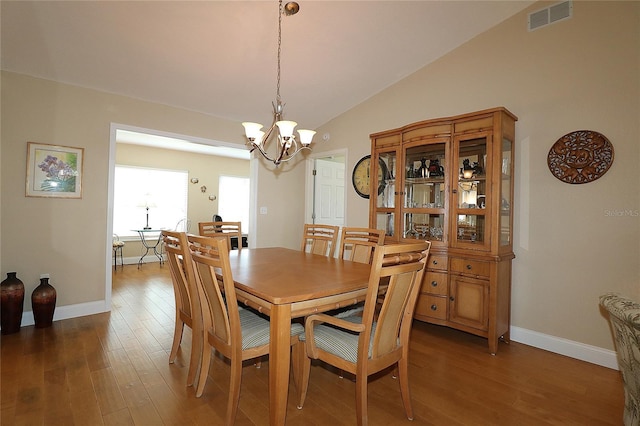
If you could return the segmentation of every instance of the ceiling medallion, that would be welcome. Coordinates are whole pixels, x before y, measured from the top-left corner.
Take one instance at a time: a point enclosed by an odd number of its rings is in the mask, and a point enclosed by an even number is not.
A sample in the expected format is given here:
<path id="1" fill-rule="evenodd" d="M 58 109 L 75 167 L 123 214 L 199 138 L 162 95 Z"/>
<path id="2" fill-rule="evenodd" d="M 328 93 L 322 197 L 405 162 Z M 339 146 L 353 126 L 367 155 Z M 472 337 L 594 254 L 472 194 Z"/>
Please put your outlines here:
<path id="1" fill-rule="evenodd" d="M 580 184 L 592 182 L 604 175 L 613 163 L 614 151 L 612 144 L 605 136 L 597 132 L 588 130 L 579 130 L 567 134 L 557 140 L 548 153 L 548 167 L 552 174 L 561 181 L 571 184 Z"/>

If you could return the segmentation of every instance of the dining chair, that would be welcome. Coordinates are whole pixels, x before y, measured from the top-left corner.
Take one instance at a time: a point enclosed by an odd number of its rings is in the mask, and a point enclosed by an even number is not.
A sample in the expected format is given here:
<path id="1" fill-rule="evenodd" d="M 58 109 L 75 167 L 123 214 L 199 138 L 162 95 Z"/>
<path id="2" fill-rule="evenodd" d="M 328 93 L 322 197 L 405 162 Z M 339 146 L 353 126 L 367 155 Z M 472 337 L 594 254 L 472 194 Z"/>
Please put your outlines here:
<path id="1" fill-rule="evenodd" d="M 375 248 L 380 245 L 384 245 L 385 232 L 382 230 L 371 228 L 343 227 L 341 232 L 338 258 L 361 263 L 371 264 Z M 364 307 L 364 303 L 359 303 L 351 307 L 342 308 L 329 313 L 338 317 L 346 317 L 362 311 Z M 385 287 L 384 284 L 380 286 L 383 292 Z"/>
<path id="2" fill-rule="evenodd" d="M 337 241 L 339 230 L 339 226 L 316 224 L 305 224 L 302 238 L 301 251 L 305 252 L 309 252 L 313 254 L 317 254 L 329 257 L 333 257 Z"/>
<path id="3" fill-rule="evenodd" d="M 318 359 L 355 375 L 356 411 L 357 425 L 368 424 L 367 409 L 367 380 L 369 376 L 391 366 L 397 366 L 401 395 L 407 419 L 414 419 L 410 397 L 408 371 L 409 340 L 413 315 L 431 245 L 429 241 L 416 243 L 376 246 L 362 316 L 339 318 L 325 314 L 314 314 L 305 319 L 305 353 L 295 352 L 303 359 L 298 359 L 294 365 L 300 370 L 296 374 L 300 381 L 298 388 L 298 408 L 302 408 L 308 387 L 311 359 Z M 387 276 L 389 281 L 380 310 L 375 309 L 379 296 L 378 287 L 381 280 Z"/>
<path id="4" fill-rule="evenodd" d="M 173 341 L 169 359 L 169 363 L 174 363 L 182 340 L 185 325 L 191 328 L 192 341 L 187 380 L 187 386 L 193 386 L 199 365 L 203 342 L 201 316 L 201 305 L 195 283 L 194 271 L 190 259 L 190 255 L 186 233 L 166 230 L 162 230 L 162 237 L 163 245 L 166 253 L 174 289 L 176 313 Z"/>
<path id="5" fill-rule="evenodd" d="M 339 258 L 357 262 L 371 264 L 375 247 L 384 244 L 385 232 L 379 229 L 351 227 L 343 227 L 340 238 L 339 249 Z"/>
<path id="6" fill-rule="evenodd" d="M 229 360 L 231 369 L 226 416 L 226 425 L 232 425 L 235 419 L 240 393 L 243 361 L 260 357 L 269 353 L 270 331 L 270 322 L 268 318 L 249 308 L 239 309 L 229 259 L 229 252 L 226 238 L 207 237 L 188 235 L 189 248 L 194 267 L 197 286 L 202 306 L 205 342 L 202 351 L 202 360 L 196 393 L 199 398 L 203 393 L 210 366 L 213 348 Z M 302 324 L 292 323 L 290 333 L 292 346 L 298 344 L 297 354 L 304 353 L 303 345 L 298 338 L 304 331 Z"/>
<path id="7" fill-rule="evenodd" d="M 217 221 L 215 222 L 201 222 L 198 224 L 200 236 L 217 237 L 224 237 L 228 240 L 228 249 L 242 249 L 242 231 L 241 222 L 229 222 Z M 232 244 L 232 238 L 236 238 L 237 244 Z"/>
<path id="8" fill-rule="evenodd" d="M 121 267 L 123 268 L 124 264 L 123 259 L 123 249 L 125 245 L 125 243 L 124 242 L 120 240 L 119 236 L 117 234 L 113 234 L 112 240 L 112 244 L 114 259 L 114 270 L 117 270 L 117 260 L 118 254 L 120 255 Z"/>
<path id="9" fill-rule="evenodd" d="M 625 399 L 625 403 L 623 415 L 623 425 L 628 426 L 640 426 L 640 303 L 616 293 L 607 293 L 600 296 L 599 302 L 603 309 L 607 311 L 612 329 L 614 338 L 619 368 L 622 374 Z"/>

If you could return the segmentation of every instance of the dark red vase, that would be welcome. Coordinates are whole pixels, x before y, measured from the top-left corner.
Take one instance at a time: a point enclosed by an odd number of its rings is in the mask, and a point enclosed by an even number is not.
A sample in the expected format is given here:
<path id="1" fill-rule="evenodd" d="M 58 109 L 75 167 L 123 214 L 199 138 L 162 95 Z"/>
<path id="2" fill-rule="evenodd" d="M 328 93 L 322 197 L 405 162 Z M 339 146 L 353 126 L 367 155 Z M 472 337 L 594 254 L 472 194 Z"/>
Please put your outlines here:
<path id="1" fill-rule="evenodd" d="M 20 330 L 23 311 L 24 293 L 24 283 L 16 277 L 17 272 L 9 272 L 6 279 L 0 283 L 1 294 L 0 307 L 0 317 L 1 335 L 10 334 L 18 332 Z"/>
<path id="2" fill-rule="evenodd" d="M 49 277 L 40 277 L 40 283 L 34 290 L 31 297 L 35 326 L 37 328 L 44 328 L 52 325 L 56 302 L 57 296 L 55 288 L 49 283 Z"/>

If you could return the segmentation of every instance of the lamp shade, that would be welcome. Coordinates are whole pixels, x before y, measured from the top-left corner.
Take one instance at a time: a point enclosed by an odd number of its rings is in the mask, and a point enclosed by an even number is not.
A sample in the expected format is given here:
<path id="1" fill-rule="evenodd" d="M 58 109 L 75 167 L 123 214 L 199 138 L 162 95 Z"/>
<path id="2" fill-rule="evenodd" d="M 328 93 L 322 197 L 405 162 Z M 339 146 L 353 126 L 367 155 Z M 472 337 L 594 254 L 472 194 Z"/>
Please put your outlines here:
<path id="1" fill-rule="evenodd" d="M 316 132 L 311 130 L 301 129 L 298 132 L 300 137 L 300 141 L 303 146 L 307 146 L 311 144 L 313 137 L 314 136 Z"/>
<path id="2" fill-rule="evenodd" d="M 262 143 L 265 134 L 266 133 L 260 130 L 256 133 L 255 141 L 254 139 L 254 144 L 259 145 Z"/>
<path id="3" fill-rule="evenodd" d="M 297 124 L 296 122 L 292 121 L 280 121 L 276 122 L 277 127 L 278 126 L 280 134 L 283 138 L 292 138 L 294 129 Z"/>
<path id="4" fill-rule="evenodd" d="M 247 122 L 243 122 L 242 125 L 244 126 L 245 130 L 246 137 L 250 140 L 256 140 L 258 135 L 258 132 L 260 132 L 263 125 L 259 124 L 260 123 Z"/>

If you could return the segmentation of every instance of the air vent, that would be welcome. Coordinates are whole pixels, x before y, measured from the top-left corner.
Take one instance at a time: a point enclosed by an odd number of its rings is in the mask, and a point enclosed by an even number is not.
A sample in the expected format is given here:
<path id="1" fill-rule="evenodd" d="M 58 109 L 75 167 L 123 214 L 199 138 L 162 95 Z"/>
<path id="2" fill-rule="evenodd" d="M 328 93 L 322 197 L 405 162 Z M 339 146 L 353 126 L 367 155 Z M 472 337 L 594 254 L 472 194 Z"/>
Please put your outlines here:
<path id="1" fill-rule="evenodd" d="M 532 31 L 559 21 L 571 18 L 572 14 L 572 0 L 567 0 L 569 1 L 560 2 L 549 7 L 529 14 L 528 19 L 528 30 Z"/>

